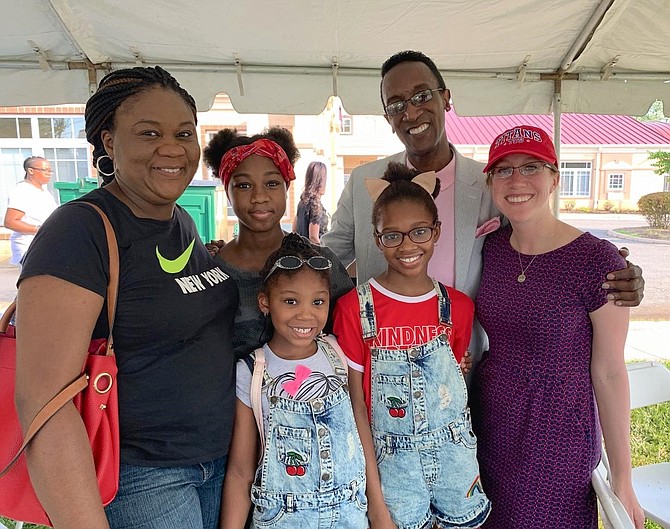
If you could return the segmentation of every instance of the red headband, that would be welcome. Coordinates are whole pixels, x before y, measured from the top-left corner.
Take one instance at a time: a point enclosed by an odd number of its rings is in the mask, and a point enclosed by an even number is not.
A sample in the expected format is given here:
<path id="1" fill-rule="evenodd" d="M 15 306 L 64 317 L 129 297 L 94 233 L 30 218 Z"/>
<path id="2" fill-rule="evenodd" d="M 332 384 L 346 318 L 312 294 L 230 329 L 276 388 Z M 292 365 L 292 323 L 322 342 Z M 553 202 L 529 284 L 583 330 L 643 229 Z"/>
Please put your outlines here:
<path id="1" fill-rule="evenodd" d="M 254 154 L 270 158 L 280 171 L 284 180 L 289 183 L 296 178 L 293 167 L 290 162 L 285 152 L 280 145 L 269 139 L 261 138 L 250 144 L 235 147 L 226 152 L 222 158 L 219 169 L 218 175 L 227 190 L 232 173 L 241 162 L 250 156 Z"/>

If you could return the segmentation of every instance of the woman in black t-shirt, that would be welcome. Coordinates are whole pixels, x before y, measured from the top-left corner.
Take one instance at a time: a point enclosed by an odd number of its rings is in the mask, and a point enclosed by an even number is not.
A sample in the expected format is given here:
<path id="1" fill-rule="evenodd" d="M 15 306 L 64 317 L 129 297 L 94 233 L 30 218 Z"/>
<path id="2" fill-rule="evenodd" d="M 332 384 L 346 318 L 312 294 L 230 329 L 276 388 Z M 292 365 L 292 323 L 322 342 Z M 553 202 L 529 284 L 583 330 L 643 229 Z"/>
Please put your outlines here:
<path id="1" fill-rule="evenodd" d="M 83 198 L 105 211 L 116 232 L 120 261 L 119 297 L 114 327 L 121 446 L 119 492 L 104 510 L 97 488 L 89 442 L 80 416 L 71 402 L 50 419 L 33 441 L 27 455 L 34 487 L 56 529 L 125 528 L 165 529 L 177 526 L 189 529 L 216 529 L 235 402 L 232 328 L 239 297 L 235 282 L 220 269 L 201 241 L 192 218 L 176 202 L 193 178 L 200 158 L 195 100 L 164 69 L 141 67 L 116 71 L 106 76 L 85 107 L 86 135 L 93 148 L 93 161 L 105 184 Z M 17 407 L 24 428 L 46 402 L 80 374 L 90 339 L 107 337 L 106 315 L 102 315 L 109 272 L 109 258 L 102 221 L 91 207 L 77 199 L 58 208 L 41 228 L 26 255 L 18 286 Z"/>

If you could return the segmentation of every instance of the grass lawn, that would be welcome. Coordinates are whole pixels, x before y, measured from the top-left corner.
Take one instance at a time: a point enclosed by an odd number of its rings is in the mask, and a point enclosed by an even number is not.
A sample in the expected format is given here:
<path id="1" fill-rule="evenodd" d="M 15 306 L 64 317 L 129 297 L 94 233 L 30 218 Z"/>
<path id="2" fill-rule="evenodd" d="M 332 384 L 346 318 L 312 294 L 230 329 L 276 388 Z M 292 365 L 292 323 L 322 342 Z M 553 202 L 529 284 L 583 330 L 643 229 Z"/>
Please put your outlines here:
<path id="1" fill-rule="evenodd" d="M 670 403 L 665 403 L 634 410 L 631 413 L 631 441 L 632 463 L 633 467 L 670 460 Z M 645 529 L 663 529 L 659 525 L 649 521 L 645 521 Z M 670 369 L 670 362 L 664 362 L 666 366 Z"/>
<path id="2" fill-rule="evenodd" d="M 670 461 L 670 402 L 631 411 L 631 446 L 633 467 L 657 462 Z M 660 526 L 650 521 L 645 521 L 645 529 L 662 529 Z M 11 529 L 15 528 L 13 522 L 0 517 L 0 522 L 4 524 Z M 39 529 L 42 527 L 26 523 L 23 529 Z M 670 368 L 670 362 L 665 362 L 666 367 Z"/>

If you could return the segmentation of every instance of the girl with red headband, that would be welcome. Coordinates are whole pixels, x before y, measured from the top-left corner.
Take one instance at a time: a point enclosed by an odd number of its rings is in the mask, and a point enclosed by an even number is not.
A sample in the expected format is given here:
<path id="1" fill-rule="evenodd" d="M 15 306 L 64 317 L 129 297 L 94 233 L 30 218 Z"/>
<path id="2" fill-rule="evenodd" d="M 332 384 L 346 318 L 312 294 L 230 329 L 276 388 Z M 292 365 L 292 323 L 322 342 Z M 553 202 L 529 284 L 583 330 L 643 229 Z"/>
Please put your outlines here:
<path id="1" fill-rule="evenodd" d="M 223 182 L 228 200 L 238 220 L 239 234 L 221 248 L 215 258 L 223 270 L 237 281 L 240 293 L 240 305 L 236 317 L 232 348 L 239 359 L 266 342 L 271 334 L 271 323 L 260 313 L 257 298 L 262 286 L 262 279 L 259 274 L 270 254 L 279 249 L 285 234 L 280 223 L 285 214 L 287 203 L 287 191 L 295 176 L 293 165 L 300 156 L 290 131 L 279 127 L 273 127 L 263 133 L 249 137 L 240 135 L 233 129 L 220 130 L 204 150 L 204 160 L 209 167 Z M 331 271 L 331 294 L 333 301 L 351 289 L 353 284 L 345 269 L 335 255 L 329 249 L 313 244 L 320 254 L 328 258 L 333 264 Z"/>

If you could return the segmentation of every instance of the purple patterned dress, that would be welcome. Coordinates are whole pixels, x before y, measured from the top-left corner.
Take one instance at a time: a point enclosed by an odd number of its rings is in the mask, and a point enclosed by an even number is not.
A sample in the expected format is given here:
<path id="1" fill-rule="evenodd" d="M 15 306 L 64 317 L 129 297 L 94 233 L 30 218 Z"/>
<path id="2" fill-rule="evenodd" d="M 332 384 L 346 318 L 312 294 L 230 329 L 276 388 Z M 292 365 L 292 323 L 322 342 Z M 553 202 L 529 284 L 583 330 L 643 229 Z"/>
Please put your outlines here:
<path id="1" fill-rule="evenodd" d="M 484 488 L 493 505 L 492 513 L 483 527 L 487 529 L 539 528 L 544 529 L 584 529 L 597 527 L 596 499 L 589 479 L 600 458 L 600 431 L 590 374 L 592 328 L 588 314 L 606 304 L 606 293 L 600 288 L 607 272 L 626 267 L 614 245 L 586 233 L 561 248 L 538 256 L 529 267 L 532 256 L 520 255 L 527 279 L 522 284 L 516 280 L 520 273 L 519 254 L 510 246 L 511 227 L 507 226 L 488 236 L 483 250 L 484 266 L 480 290 L 476 301 L 478 318 L 489 336 L 490 348 L 476 369 L 472 409 L 478 441 L 478 455 Z"/>

